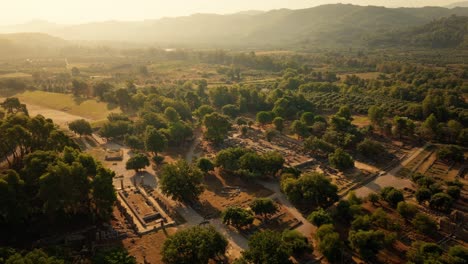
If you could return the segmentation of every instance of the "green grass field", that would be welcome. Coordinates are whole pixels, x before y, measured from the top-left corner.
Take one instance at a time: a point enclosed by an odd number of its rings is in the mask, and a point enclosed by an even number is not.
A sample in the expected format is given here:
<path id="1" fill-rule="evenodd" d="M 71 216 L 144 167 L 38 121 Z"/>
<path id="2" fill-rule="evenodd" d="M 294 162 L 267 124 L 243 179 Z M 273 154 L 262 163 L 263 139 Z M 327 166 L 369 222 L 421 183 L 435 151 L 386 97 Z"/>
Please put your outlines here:
<path id="1" fill-rule="evenodd" d="M 75 99 L 71 94 L 63 94 L 40 91 L 28 91 L 21 94 L 16 95 L 21 101 L 27 104 L 31 104 L 42 107 L 66 112 L 75 115 L 80 116 L 94 120 L 101 120 L 106 118 L 111 112 L 120 112 L 120 109 L 109 109 L 107 103 L 97 101 L 93 99 L 82 99 L 84 98 Z"/>

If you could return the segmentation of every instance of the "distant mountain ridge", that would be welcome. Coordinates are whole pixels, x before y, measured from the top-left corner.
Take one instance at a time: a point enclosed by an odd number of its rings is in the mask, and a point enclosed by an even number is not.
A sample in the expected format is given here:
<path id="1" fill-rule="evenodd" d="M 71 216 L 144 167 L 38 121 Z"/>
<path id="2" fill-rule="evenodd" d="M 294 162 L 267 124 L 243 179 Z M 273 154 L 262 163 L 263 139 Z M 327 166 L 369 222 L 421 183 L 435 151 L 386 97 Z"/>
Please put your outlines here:
<path id="1" fill-rule="evenodd" d="M 14 33 L 12 34 L 0 34 L 0 58 L 27 57 L 37 57 L 43 56 L 49 54 L 56 54 L 58 49 L 71 45 L 68 41 L 42 33 Z"/>
<path id="2" fill-rule="evenodd" d="M 451 17 L 442 18 L 432 21 L 422 26 L 419 26 L 408 30 L 404 30 L 387 34 L 381 34 L 369 40 L 369 44 L 372 46 L 407 46 L 433 48 L 468 48 L 468 16 L 449 16 Z"/>
<path id="3" fill-rule="evenodd" d="M 250 11 L 224 15 L 208 14 L 196 14 L 189 16 L 130 22 L 116 21 L 100 22 L 58 27 L 51 25 L 46 29 L 35 28 L 34 32 L 42 32 L 68 40 L 126 41 L 133 42 L 155 43 L 168 46 L 181 46 L 226 47 L 258 48 L 275 47 L 287 47 L 295 45 L 316 46 L 335 46 L 362 45 L 370 36 L 380 33 L 400 31 L 423 25 L 433 20 L 453 15 L 462 16 L 468 16 L 468 8 L 455 8 L 451 9 L 440 7 L 406 8 L 389 8 L 373 6 L 361 6 L 346 4 L 333 4 L 298 10 L 281 9 L 258 13 Z M 22 28 L 27 31 L 26 25 Z"/>
<path id="4" fill-rule="evenodd" d="M 468 7 L 468 1 L 460 1 L 462 2 L 457 2 L 444 6 L 447 8 L 465 7 Z"/>

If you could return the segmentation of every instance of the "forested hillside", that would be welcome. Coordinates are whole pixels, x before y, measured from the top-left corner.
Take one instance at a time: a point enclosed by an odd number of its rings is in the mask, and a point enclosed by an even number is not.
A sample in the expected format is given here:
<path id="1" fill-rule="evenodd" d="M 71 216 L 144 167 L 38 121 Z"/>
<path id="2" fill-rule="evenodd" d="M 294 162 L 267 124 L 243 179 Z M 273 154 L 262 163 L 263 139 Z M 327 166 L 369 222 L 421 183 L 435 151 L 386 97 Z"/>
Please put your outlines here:
<path id="1" fill-rule="evenodd" d="M 208 47 L 259 47 L 310 46 L 340 46 L 353 44 L 358 45 L 364 43 L 367 36 L 380 33 L 405 30 L 417 26 L 421 26 L 433 20 L 452 15 L 468 16 L 468 8 L 455 8 L 451 9 L 439 7 L 409 8 L 393 8 L 337 4 L 297 10 L 281 9 L 262 13 L 254 12 L 244 12 L 228 15 L 202 14 L 195 14 L 190 16 L 130 22 L 114 21 L 91 23 L 71 26 L 35 27 L 30 31 L 39 31 L 70 40 L 88 40 L 142 42 L 176 46 L 194 45 Z M 21 30 L 27 30 L 27 25 L 21 25 Z M 2 28 L 1 31 L 8 32 L 12 29 Z"/>
<path id="2" fill-rule="evenodd" d="M 13 34 L 0 34 L 0 58 L 26 57 L 31 56 L 44 56 L 54 54 L 56 54 L 58 49 L 66 46 L 70 44 L 62 39 L 45 34 L 41 33 L 15 33 Z"/>
<path id="3" fill-rule="evenodd" d="M 413 46 L 429 48 L 447 48 L 466 47 L 467 44 L 466 39 L 466 35 L 468 28 L 468 17 L 464 16 L 450 16 L 452 17 L 443 18 L 436 20 L 422 26 L 417 27 L 413 29 L 391 33 L 381 34 L 377 37 L 370 40 L 369 43 L 372 46 Z"/>

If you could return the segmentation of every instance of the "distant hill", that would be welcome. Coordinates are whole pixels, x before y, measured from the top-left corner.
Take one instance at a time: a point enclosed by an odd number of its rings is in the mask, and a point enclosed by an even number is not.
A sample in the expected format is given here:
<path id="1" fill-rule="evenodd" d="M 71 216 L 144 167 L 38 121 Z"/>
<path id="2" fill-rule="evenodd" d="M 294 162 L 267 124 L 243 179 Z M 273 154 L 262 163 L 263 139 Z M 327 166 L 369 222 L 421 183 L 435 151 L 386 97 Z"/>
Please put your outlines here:
<path id="1" fill-rule="evenodd" d="M 450 4 L 445 6 L 447 8 L 465 7 L 468 7 L 468 1 L 460 1 L 462 2 L 458 2 Z"/>
<path id="2" fill-rule="evenodd" d="M 147 43 L 155 43 L 167 46 L 188 46 L 219 47 L 224 48 L 229 47 L 256 48 L 303 46 L 307 47 L 322 46 L 330 47 L 337 46 L 362 45 L 369 37 L 378 33 L 388 33 L 405 30 L 428 23 L 433 20 L 452 15 L 468 16 L 468 8 L 457 8 L 451 9 L 439 7 L 409 8 L 390 8 L 371 6 L 361 6 L 345 4 L 334 4 L 296 10 L 282 9 L 259 13 L 253 12 L 244 12 L 226 15 L 206 14 L 197 14 L 189 16 L 130 22 L 113 21 L 58 27 L 41 31 L 68 40 L 128 41 Z"/>
<path id="3" fill-rule="evenodd" d="M 42 33 L 14 33 L 12 34 L 0 34 L 0 58 L 25 57 L 23 58 L 32 57 L 45 56 L 55 54 L 57 54 L 60 49 L 70 44 L 65 40 Z"/>
<path id="4" fill-rule="evenodd" d="M 450 16 L 450 17 L 438 19 L 424 25 L 416 27 L 412 29 L 386 34 L 382 34 L 370 39 L 369 44 L 372 46 L 408 46 L 432 48 L 447 48 L 468 47 L 468 16 Z"/>
<path id="5" fill-rule="evenodd" d="M 63 24 L 61 27 L 61 25 L 42 20 L 32 20 L 32 21 L 22 24 L 13 25 L 7 26 L 0 26 L 0 33 L 7 33 L 28 32 L 46 32 L 54 30 L 59 28 L 63 28 Z"/>

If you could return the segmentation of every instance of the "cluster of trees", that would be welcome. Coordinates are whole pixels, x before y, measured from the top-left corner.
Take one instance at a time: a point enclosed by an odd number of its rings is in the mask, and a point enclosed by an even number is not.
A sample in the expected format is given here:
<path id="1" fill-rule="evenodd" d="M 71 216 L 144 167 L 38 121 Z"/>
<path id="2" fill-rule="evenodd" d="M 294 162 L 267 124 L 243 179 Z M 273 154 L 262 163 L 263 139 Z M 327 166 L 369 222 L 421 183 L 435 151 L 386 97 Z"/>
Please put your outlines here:
<path id="1" fill-rule="evenodd" d="M 171 236 L 164 242 L 162 253 L 164 263 L 173 264 L 196 263 L 207 263 L 211 260 L 218 260 L 223 258 L 228 246 L 228 242 L 225 237 L 221 234 L 212 226 L 202 227 L 198 226 L 182 230 Z M 242 252 L 242 256 L 234 262 L 239 264 L 256 263 L 271 263 L 283 264 L 292 263 L 289 256 L 300 256 L 307 252 L 312 252 L 312 247 L 306 237 L 295 231 L 286 230 L 282 233 L 267 230 L 254 233 L 249 239 L 248 249 Z"/>
<path id="2" fill-rule="evenodd" d="M 453 264 L 460 264 L 465 263 L 468 256 L 468 251 L 465 247 L 456 245 L 449 248 L 447 254 L 443 254 L 444 250 L 438 245 L 434 243 L 420 241 L 416 241 L 412 243 L 411 249 L 407 251 L 406 255 L 408 259 L 412 263 L 419 264 L 430 263 Z"/>
<path id="3" fill-rule="evenodd" d="M 422 204 L 428 203 L 431 208 L 443 212 L 450 212 L 454 202 L 460 198 L 461 190 L 463 186 L 462 182 L 456 181 L 447 181 L 444 187 L 440 182 L 438 182 L 433 178 L 417 173 L 412 176 L 412 180 L 418 185 L 418 189 L 415 195 L 418 202 Z"/>
<path id="4" fill-rule="evenodd" d="M 7 240 L 20 233 L 36 232 L 35 228 L 45 220 L 49 223 L 55 223 L 67 219 L 71 220 L 106 221 L 110 218 L 116 197 L 112 183 L 113 172 L 102 167 L 100 163 L 89 155 L 80 152 L 76 144 L 55 126 L 52 120 L 39 116 L 31 118 L 22 111 L 18 112 L 12 111 L 0 121 L 0 134 L 3 139 L 0 146 L 2 161 L 6 161 L 11 169 L 0 171 L 0 221 L 2 228 L 3 239 Z M 19 226 L 29 226 L 29 228 L 14 228 Z"/>
<path id="5" fill-rule="evenodd" d="M 27 252 L 18 252 L 11 248 L 0 248 L 0 262 L 6 264 L 29 263 L 54 264 L 64 264 L 65 262 L 64 260 L 56 257 L 50 256 L 45 252 L 41 249 L 35 249 L 31 251 Z"/>
<path id="6" fill-rule="evenodd" d="M 193 202 L 198 200 L 199 195 L 203 192 L 204 188 L 202 184 L 203 172 L 196 166 L 192 164 L 188 164 L 185 160 L 179 160 L 172 164 L 167 164 L 163 166 L 160 176 L 160 186 L 162 193 L 169 196 L 174 200 L 182 202 Z"/>
<path id="7" fill-rule="evenodd" d="M 210 259 L 214 259 L 224 256 L 228 245 L 228 242 L 224 236 L 215 230 L 214 226 L 202 227 L 197 226 L 179 231 L 165 240 L 162 250 L 162 259 L 164 263 L 171 264 L 208 263 Z"/>
<path id="8" fill-rule="evenodd" d="M 263 154 L 259 154 L 251 150 L 244 148 L 228 148 L 218 152 L 215 159 L 215 165 L 223 169 L 224 171 L 251 178 L 262 178 L 275 176 L 283 167 L 284 159 L 280 153 L 276 152 L 267 152 Z"/>
<path id="9" fill-rule="evenodd" d="M 23 160 L 26 155 L 38 150 L 51 151 L 62 151 L 65 146 L 69 146 L 76 147 L 76 144 L 61 131 L 56 128 L 52 120 L 47 119 L 40 115 L 31 118 L 23 111 L 16 113 L 14 109 L 11 111 L 7 110 L 8 114 L 2 119 L 0 119 L 0 135 L 3 140 L 0 143 L 0 160 L 6 162 L 10 168 L 19 169 L 22 167 Z"/>
<path id="10" fill-rule="evenodd" d="M 331 204 L 338 200 L 337 190 L 338 190 L 337 186 L 331 183 L 330 179 L 324 175 L 316 172 L 303 174 L 285 172 L 281 176 L 281 189 L 286 195 L 290 201 L 296 204 L 309 207 L 314 206 L 326 206 Z"/>
<path id="11" fill-rule="evenodd" d="M 231 225 L 237 228 L 242 228 L 248 226 L 253 223 L 254 219 L 254 214 L 258 216 L 262 216 L 264 220 L 267 220 L 269 216 L 277 212 L 279 208 L 272 199 L 266 198 L 258 198 L 253 201 L 249 204 L 250 209 L 246 209 L 236 206 L 232 206 L 225 209 L 222 213 L 222 220 L 224 224 Z"/>

